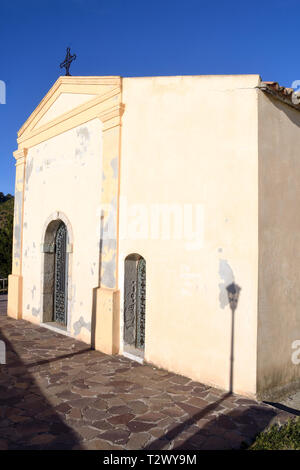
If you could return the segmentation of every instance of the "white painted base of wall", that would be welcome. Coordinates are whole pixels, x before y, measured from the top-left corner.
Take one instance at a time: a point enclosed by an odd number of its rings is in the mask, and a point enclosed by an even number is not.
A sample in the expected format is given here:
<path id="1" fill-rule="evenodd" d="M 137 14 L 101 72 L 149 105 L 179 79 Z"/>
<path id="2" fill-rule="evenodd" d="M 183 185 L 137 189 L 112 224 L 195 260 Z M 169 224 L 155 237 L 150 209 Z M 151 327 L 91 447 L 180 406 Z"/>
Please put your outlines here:
<path id="1" fill-rule="evenodd" d="M 67 336 L 71 336 L 70 334 L 65 327 L 59 325 L 53 322 L 48 322 L 44 323 L 40 323 L 40 327 L 44 327 L 53 331 L 61 334 Z"/>
<path id="2" fill-rule="evenodd" d="M 132 354 L 125 351 L 123 351 L 123 356 L 135 361 L 141 364 L 145 363 L 144 362 L 143 358 Z"/>

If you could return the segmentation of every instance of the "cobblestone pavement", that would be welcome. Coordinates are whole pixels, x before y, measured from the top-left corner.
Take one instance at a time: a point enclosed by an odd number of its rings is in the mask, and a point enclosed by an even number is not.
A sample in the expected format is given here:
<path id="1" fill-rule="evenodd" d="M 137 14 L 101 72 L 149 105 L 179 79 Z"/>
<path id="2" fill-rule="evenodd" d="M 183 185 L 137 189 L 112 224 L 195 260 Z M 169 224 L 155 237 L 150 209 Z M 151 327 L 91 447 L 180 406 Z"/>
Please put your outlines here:
<path id="1" fill-rule="evenodd" d="M 7 344 L 7 365 L 1 365 L 0 384 L 0 449 L 153 449 L 236 449 L 253 440 L 254 436 L 272 422 L 283 422 L 292 415 L 281 410 L 215 389 L 181 376 L 147 365 L 141 365 L 121 356 L 109 356 L 90 349 L 83 343 L 22 320 L 16 321 L 5 316 L 0 316 L 0 336 Z"/>

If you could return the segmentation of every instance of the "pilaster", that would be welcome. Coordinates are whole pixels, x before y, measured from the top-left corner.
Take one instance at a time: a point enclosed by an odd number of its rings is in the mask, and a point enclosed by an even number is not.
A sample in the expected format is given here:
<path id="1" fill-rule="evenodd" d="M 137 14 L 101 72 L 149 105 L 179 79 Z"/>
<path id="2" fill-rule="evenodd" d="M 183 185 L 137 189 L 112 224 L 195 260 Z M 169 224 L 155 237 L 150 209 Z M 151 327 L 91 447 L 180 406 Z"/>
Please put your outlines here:
<path id="1" fill-rule="evenodd" d="M 121 134 L 121 118 L 124 108 L 121 102 L 121 93 L 115 99 L 111 107 L 106 109 L 98 115 L 103 124 L 103 164 L 101 212 L 100 271 L 99 288 L 97 291 L 97 298 L 95 332 L 95 348 L 107 354 L 116 354 L 119 350 L 120 300 L 119 292 L 117 283 L 118 275 L 118 238 L 119 204 L 119 184 L 120 162 Z"/>
<path id="2" fill-rule="evenodd" d="M 25 172 L 27 149 L 22 149 L 14 152 L 14 157 L 16 160 L 15 197 L 14 206 L 14 219 L 13 242 L 12 274 L 8 277 L 8 308 L 7 310 L 8 316 L 18 319 L 22 317 L 22 249 L 23 227 L 24 198 L 25 178 Z"/>

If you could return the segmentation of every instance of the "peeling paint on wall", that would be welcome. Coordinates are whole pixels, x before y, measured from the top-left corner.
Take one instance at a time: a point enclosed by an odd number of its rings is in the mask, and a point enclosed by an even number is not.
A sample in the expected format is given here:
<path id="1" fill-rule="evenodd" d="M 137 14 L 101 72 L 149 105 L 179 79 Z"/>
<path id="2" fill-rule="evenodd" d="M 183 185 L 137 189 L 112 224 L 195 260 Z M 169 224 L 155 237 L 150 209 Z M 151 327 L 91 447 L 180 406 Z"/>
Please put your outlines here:
<path id="1" fill-rule="evenodd" d="M 117 247 L 116 232 L 116 218 L 117 198 L 114 193 L 110 200 L 109 209 L 105 215 L 104 214 L 101 223 L 100 231 L 101 237 L 100 243 L 101 253 L 101 285 L 110 288 L 114 288 L 116 284 L 116 251 Z M 102 224 L 103 226 L 103 233 L 102 230 Z"/>
<path id="2" fill-rule="evenodd" d="M 74 252 L 71 256 L 70 275 L 68 279 L 68 332 L 73 334 L 73 325 L 81 316 L 84 321 L 84 326 L 75 323 L 79 332 L 81 328 L 80 340 L 90 342 L 89 322 L 91 322 L 92 302 L 92 290 L 98 283 L 99 257 L 99 236 L 97 236 L 97 224 L 98 220 L 95 216 L 101 198 L 102 152 L 102 126 L 98 118 L 82 126 L 72 129 L 50 139 L 46 144 L 42 143 L 29 149 L 28 160 L 26 203 L 24 209 L 24 220 L 26 229 L 23 233 L 23 254 L 27 249 L 27 258 L 24 257 L 22 269 L 23 273 L 23 298 L 24 318 L 33 320 L 42 316 L 43 310 L 38 308 L 43 300 L 44 255 L 39 246 L 44 244 L 42 227 L 50 216 L 54 217 L 61 211 L 68 219 L 72 225 L 72 232 L 76 233 L 76 245 L 74 245 Z M 83 201 L 82 194 L 86 188 L 87 180 L 93 189 Z M 79 211 L 83 216 L 78 218 Z M 82 161 L 87 164 L 82 167 Z M 85 246 L 89 246 L 88 253 Z M 90 210 L 85 210 L 87 205 Z M 25 309 L 28 304 L 30 309 Z"/>
<path id="3" fill-rule="evenodd" d="M 117 178 L 118 174 L 118 157 L 114 157 L 116 158 L 112 159 L 110 163 L 113 170 L 113 177 L 116 178 Z"/>
<path id="4" fill-rule="evenodd" d="M 94 272 L 96 264 L 94 261 L 91 266 L 91 271 L 92 277 L 94 274 Z"/>
<path id="5" fill-rule="evenodd" d="M 84 316 L 80 316 L 80 317 L 78 321 L 74 323 L 73 327 L 74 331 L 74 335 L 77 336 L 80 334 L 82 328 L 86 328 L 90 333 L 91 329 L 91 322 L 85 322 L 85 321 L 83 317 Z"/>
<path id="6" fill-rule="evenodd" d="M 80 138 L 81 143 L 85 143 L 85 142 L 90 140 L 90 134 L 88 129 L 85 125 L 84 127 L 81 127 L 78 129 L 76 131 L 77 136 Z"/>
<path id="7" fill-rule="evenodd" d="M 36 288 L 35 284 L 31 290 L 32 298 L 33 299 L 35 294 Z"/>
<path id="8" fill-rule="evenodd" d="M 104 260 L 103 264 L 101 278 L 101 283 L 107 287 L 112 288 L 116 287 L 115 286 L 116 281 L 115 277 L 116 259 L 116 253 L 114 253 L 110 261 L 106 262 Z"/>
<path id="9" fill-rule="evenodd" d="M 48 159 L 44 162 L 45 166 L 45 169 L 49 169 L 51 166 L 54 161 L 55 163 L 55 159 L 53 157 L 52 159 Z"/>
<path id="10" fill-rule="evenodd" d="M 19 224 L 15 224 L 14 227 L 14 258 L 20 258 L 20 252 L 21 238 L 21 234 L 20 225 Z"/>
<path id="11" fill-rule="evenodd" d="M 67 313 L 69 314 L 74 311 L 74 307 L 76 303 L 76 286 L 74 283 L 71 288 L 71 296 L 70 309 L 72 311 Z"/>
<path id="12" fill-rule="evenodd" d="M 29 156 L 28 160 L 27 158 L 26 173 L 25 171 L 26 179 L 26 190 L 28 190 L 28 184 L 32 173 L 33 167 L 33 158 Z"/>
<path id="13" fill-rule="evenodd" d="M 32 315 L 36 317 L 38 317 L 40 313 L 40 309 L 41 308 L 37 309 L 33 307 L 32 310 Z"/>
<path id="14" fill-rule="evenodd" d="M 79 145 L 80 146 L 75 149 L 75 156 L 80 158 L 79 159 L 81 160 L 85 158 L 89 143 L 90 139 L 90 134 L 88 129 L 85 125 L 85 127 L 81 127 L 75 131 L 79 139 Z M 82 165 L 85 165 L 85 162 L 81 162 Z"/>
<path id="15" fill-rule="evenodd" d="M 20 258 L 21 240 L 21 229 L 22 207 L 22 191 L 16 190 L 15 195 L 14 219 L 14 258 Z"/>

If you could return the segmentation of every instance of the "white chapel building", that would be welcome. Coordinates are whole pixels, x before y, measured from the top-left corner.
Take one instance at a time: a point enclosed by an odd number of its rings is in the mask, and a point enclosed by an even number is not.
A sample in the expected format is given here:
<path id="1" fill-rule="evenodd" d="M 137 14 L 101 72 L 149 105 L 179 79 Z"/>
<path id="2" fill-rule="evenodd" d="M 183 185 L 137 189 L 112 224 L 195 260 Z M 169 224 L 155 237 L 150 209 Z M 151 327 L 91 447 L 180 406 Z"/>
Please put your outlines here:
<path id="1" fill-rule="evenodd" d="M 8 314 L 13 318 L 26 320 L 76 338 L 107 354 L 123 354 L 140 362 L 144 361 L 201 382 L 253 397 L 271 397 L 300 386 L 300 105 L 295 94 L 273 82 L 263 82 L 259 75 L 226 76 L 122 77 L 117 76 L 89 77 L 60 77 L 52 87 L 18 132 L 18 147 L 14 154 L 16 166 L 13 265 L 9 281 Z"/>

